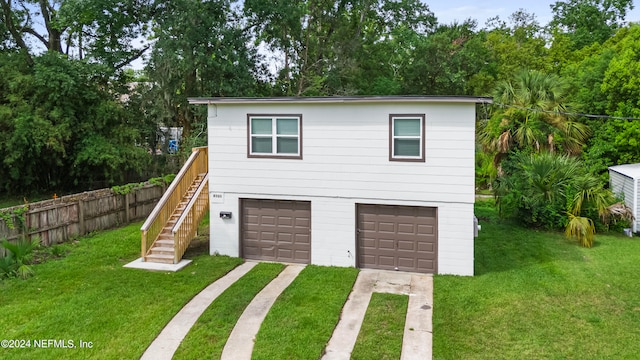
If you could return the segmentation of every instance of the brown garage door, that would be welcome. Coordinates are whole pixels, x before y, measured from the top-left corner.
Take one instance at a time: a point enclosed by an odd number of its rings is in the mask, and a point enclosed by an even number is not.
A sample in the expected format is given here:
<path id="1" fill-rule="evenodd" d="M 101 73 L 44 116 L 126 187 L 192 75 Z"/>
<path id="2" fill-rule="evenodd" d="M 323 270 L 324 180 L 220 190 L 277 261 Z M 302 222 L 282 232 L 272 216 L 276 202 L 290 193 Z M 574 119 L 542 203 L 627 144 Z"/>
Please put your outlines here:
<path id="1" fill-rule="evenodd" d="M 243 257 L 248 259 L 298 263 L 309 263 L 311 250 L 310 235 L 310 225 L 311 207 L 310 202 L 296 201 L 244 199 L 242 205 L 241 245 Z"/>
<path id="2" fill-rule="evenodd" d="M 377 205 L 369 205 L 359 204 L 357 208 L 358 218 L 357 228 L 358 255 L 359 267 L 389 270 L 396 270 L 427 273 L 437 273 L 437 208 L 424 207 Z"/>

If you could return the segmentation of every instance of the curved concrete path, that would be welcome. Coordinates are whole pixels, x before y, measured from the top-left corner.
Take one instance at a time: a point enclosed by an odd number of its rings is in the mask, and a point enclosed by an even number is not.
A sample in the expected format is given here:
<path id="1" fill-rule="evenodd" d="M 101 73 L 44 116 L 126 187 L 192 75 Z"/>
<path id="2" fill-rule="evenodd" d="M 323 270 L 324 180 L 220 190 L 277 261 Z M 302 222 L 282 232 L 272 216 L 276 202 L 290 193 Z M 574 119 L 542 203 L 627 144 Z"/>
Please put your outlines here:
<path id="1" fill-rule="evenodd" d="M 432 276 L 428 275 L 389 271 L 362 269 L 359 274 L 353 289 L 342 311 L 341 318 L 332 335 L 326 348 L 322 360 L 349 360 L 354 347 L 368 306 L 373 292 L 400 294 L 409 295 L 409 300 L 404 331 L 401 359 L 405 360 L 414 359 L 432 360 L 432 332 L 433 280 Z"/>
<path id="2" fill-rule="evenodd" d="M 170 360 L 184 338 L 200 316 L 218 296 L 224 292 L 227 288 L 253 268 L 258 263 L 252 262 L 246 262 L 235 268 L 227 274 L 210 285 L 197 295 L 179 311 L 147 349 L 141 358 L 143 360 Z"/>
<path id="3" fill-rule="evenodd" d="M 291 283 L 304 268 L 304 265 L 288 265 L 283 271 L 260 292 L 246 308 L 233 329 L 226 343 L 221 356 L 221 360 L 250 360 L 252 353 L 256 336 L 264 319 L 275 301 L 278 297 Z"/>

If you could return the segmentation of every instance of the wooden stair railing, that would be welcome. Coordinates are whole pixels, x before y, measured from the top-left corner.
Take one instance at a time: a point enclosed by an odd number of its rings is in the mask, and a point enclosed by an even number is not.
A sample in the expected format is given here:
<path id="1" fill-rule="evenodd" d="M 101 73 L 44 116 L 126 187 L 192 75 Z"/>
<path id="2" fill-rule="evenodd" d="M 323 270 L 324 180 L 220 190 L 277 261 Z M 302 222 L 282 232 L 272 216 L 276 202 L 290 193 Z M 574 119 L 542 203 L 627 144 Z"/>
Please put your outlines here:
<path id="1" fill-rule="evenodd" d="M 192 148 L 192 153 L 158 203 L 141 228 L 141 255 L 144 260 L 157 240 L 158 241 L 163 228 L 168 224 L 172 215 L 198 176 L 204 174 L 208 173 L 208 156 L 207 147 Z M 169 239 L 163 239 L 164 242 Z"/>
<path id="2" fill-rule="evenodd" d="M 208 174 L 204 174 L 204 177 L 194 194 L 174 226 L 172 231 L 174 242 L 174 263 L 178 263 L 184 254 L 192 239 L 196 237 L 198 226 L 204 215 L 209 208 Z"/>

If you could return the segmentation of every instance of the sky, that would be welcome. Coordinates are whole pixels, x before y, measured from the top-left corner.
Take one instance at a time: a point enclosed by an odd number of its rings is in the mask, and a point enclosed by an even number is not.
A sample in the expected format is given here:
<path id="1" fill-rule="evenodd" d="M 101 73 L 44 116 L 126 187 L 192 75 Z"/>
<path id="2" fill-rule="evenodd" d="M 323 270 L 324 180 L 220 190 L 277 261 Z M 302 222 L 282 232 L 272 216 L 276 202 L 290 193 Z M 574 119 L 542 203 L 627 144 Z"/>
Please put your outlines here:
<path id="1" fill-rule="evenodd" d="M 449 24 L 455 21 L 461 23 L 466 19 L 471 18 L 478 21 L 478 28 L 482 28 L 485 24 L 486 20 L 493 17 L 498 16 L 503 20 L 508 20 L 509 16 L 519 9 L 524 9 L 529 13 L 534 13 L 539 24 L 543 26 L 549 23 L 552 18 L 552 14 L 550 6 L 557 1 L 543 0 L 536 1 L 528 0 L 524 1 L 500 0 L 423 0 L 438 19 L 438 24 Z M 630 22 L 640 22 L 640 11 L 637 7 L 627 14 L 626 20 Z"/>

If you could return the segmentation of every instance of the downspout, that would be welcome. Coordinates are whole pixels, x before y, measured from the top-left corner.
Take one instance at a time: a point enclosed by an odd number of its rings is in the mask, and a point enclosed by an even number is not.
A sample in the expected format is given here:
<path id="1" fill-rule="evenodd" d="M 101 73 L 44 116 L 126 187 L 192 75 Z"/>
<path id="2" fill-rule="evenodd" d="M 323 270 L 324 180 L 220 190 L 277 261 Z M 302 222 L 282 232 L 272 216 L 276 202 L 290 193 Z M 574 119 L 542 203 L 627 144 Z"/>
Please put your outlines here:
<path id="1" fill-rule="evenodd" d="M 638 207 L 638 180 L 635 176 L 631 179 L 633 179 L 634 190 L 633 207 L 632 212 L 634 215 L 632 230 L 634 233 L 638 231 L 638 225 L 637 227 L 638 220 L 638 216 L 637 211 Z"/>

